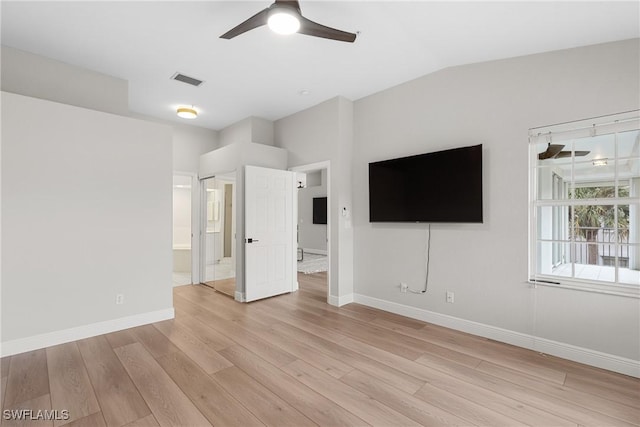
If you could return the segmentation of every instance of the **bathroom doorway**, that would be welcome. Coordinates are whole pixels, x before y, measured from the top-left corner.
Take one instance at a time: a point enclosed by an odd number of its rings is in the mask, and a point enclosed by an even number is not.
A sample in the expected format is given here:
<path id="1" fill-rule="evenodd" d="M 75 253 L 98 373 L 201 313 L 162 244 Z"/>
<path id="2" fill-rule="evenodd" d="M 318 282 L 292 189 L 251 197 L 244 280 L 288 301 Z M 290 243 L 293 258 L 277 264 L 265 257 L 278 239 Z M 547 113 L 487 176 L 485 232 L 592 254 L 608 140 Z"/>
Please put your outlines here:
<path id="1" fill-rule="evenodd" d="M 236 285 L 236 241 L 235 237 L 236 233 L 235 209 L 236 203 L 236 176 L 235 171 L 230 173 L 217 175 L 202 180 L 202 192 L 203 207 L 202 224 L 203 236 L 202 240 L 201 283 L 233 298 L 235 297 Z"/>
<path id="2" fill-rule="evenodd" d="M 192 284 L 192 196 L 192 176 L 177 174 L 173 176 L 173 239 L 172 243 L 173 247 L 173 286 L 178 286 Z"/>

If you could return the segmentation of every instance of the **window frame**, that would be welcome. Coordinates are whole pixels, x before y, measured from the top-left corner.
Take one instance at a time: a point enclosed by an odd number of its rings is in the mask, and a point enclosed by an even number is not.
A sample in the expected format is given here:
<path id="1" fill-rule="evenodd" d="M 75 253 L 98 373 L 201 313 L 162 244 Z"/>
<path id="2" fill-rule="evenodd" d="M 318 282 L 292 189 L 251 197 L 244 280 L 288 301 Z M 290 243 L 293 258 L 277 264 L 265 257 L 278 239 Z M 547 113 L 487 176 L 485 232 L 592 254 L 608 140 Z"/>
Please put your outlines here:
<path id="1" fill-rule="evenodd" d="M 622 244 L 618 236 L 618 206 L 623 205 L 635 206 L 635 213 L 640 209 L 640 198 L 630 194 L 626 197 L 619 197 L 618 191 L 625 179 L 619 176 L 618 162 L 622 160 L 640 161 L 640 155 L 636 156 L 635 151 L 631 157 L 619 157 L 618 152 L 618 134 L 627 131 L 640 131 L 640 110 L 555 125 L 539 127 L 529 129 L 529 238 L 528 281 L 535 286 L 539 285 L 640 298 L 640 284 L 632 284 L 620 282 L 619 248 Z M 614 135 L 615 157 L 607 159 L 615 163 L 613 181 L 616 197 L 585 199 L 575 199 L 575 189 L 589 186 L 588 182 L 576 178 L 574 165 L 581 163 L 573 155 L 565 166 L 570 166 L 571 172 L 569 179 L 555 172 L 553 167 L 539 164 L 537 153 L 541 142 L 570 144 L 569 149 L 573 151 L 575 140 L 610 134 Z M 576 260 L 577 240 L 574 225 L 569 218 L 575 218 L 575 206 L 614 206 L 614 281 L 603 281 L 576 277 Z M 553 270 L 561 263 L 571 264 L 571 277 L 541 272 L 542 268 L 542 244 L 550 244 L 550 256 Z M 539 173 L 547 167 L 551 177 L 546 188 L 552 199 L 543 199 L 539 187 Z M 545 208 L 551 208 L 545 215 L 551 217 L 551 229 L 543 229 L 542 216 L 538 214 Z M 640 242 L 629 241 L 625 244 L 634 251 L 640 251 Z M 590 184 L 611 184 L 611 179 L 596 180 Z M 550 235 L 548 239 L 543 238 L 545 234 Z M 564 197 L 558 197 L 562 192 Z M 604 243 L 592 243 L 598 245 Z M 564 259 L 568 256 L 568 262 Z M 630 185 L 632 180 L 628 179 Z"/>

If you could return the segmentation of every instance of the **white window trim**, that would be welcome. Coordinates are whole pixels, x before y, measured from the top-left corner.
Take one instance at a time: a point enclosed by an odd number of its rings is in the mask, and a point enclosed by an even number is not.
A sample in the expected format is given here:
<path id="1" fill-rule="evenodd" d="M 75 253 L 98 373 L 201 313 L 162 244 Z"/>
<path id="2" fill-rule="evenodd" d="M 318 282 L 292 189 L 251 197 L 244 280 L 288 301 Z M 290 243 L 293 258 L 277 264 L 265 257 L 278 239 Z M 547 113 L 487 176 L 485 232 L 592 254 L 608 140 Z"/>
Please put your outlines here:
<path id="1" fill-rule="evenodd" d="M 537 243 L 546 240 L 537 238 L 538 208 L 542 206 L 568 206 L 567 200 L 537 200 L 537 156 L 530 147 L 546 141 L 551 136 L 554 143 L 592 136 L 623 132 L 640 129 L 640 110 L 556 125 L 533 128 L 529 130 L 529 245 L 528 282 L 537 287 L 538 285 L 579 291 L 592 292 L 636 298 L 640 298 L 640 285 L 617 283 L 618 273 L 616 268 L 616 282 L 607 282 L 537 273 Z M 581 205 L 602 204 L 606 205 L 619 204 L 638 203 L 638 198 L 614 198 L 571 201 L 570 205 Z M 549 242 L 558 242 L 552 238 Z M 573 243 L 569 240 L 562 243 Z"/>

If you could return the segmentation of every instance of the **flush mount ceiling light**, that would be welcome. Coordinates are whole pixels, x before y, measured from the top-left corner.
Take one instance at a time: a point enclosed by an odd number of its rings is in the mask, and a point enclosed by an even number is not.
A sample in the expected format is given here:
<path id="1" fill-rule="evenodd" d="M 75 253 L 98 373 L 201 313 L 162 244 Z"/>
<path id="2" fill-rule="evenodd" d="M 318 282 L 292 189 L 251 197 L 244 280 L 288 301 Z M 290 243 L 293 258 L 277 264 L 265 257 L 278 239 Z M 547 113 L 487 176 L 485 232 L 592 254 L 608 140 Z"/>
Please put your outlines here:
<path id="1" fill-rule="evenodd" d="M 177 109 L 177 115 L 182 118 L 189 119 L 194 119 L 196 118 L 198 113 L 195 109 L 191 108 L 183 107 L 181 107 Z"/>
<path id="2" fill-rule="evenodd" d="M 609 159 L 603 158 L 605 159 L 596 159 L 592 161 L 593 166 L 605 166 L 608 164 L 607 161 Z"/>

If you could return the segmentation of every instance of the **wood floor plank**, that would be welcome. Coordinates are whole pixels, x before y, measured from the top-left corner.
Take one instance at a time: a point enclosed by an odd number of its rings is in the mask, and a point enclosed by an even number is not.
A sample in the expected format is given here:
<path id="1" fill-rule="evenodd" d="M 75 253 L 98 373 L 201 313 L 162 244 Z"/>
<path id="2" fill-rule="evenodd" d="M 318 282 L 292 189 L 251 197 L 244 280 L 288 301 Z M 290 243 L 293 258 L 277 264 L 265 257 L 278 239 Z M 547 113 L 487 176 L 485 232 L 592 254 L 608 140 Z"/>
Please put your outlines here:
<path id="1" fill-rule="evenodd" d="M 223 355 L 233 362 L 233 364 L 255 379 L 317 424 L 329 426 L 362 426 L 368 424 L 332 401 L 328 399 L 299 382 L 289 375 L 240 346 L 233 346 L 222 351 Z"/>
<path id="2" fill-rule="evenodd" d="M 536 357 L 533 361 L 555 369 L 565 371 L 568 375 L 570 374 L 575 378 L 579 378 L 583 381 L 599 386 L 612 389 L 629 395 L 636 398 L 640 402 L 640 378 L 632 377 L 592 366 L 582 364 L 546 354 L 541 354 L 535 353 L 540 357 Z"/>
<path id="3" fill-rule="evenodd" d="M 473 424 L 484 426 L 521 426 L 526 425 L 511 418 L 461 397 L 444 391 L 439 388 L 426 383 L 414 396 L 439 407 L 447 411 L 455 414 Z"/>
<path id="4" fill-rule="evenodd" d="M 159 427 L 159 425 L 157 421 L 154 416 L 151 414 L 147 416 L 138 420 L 132 422 L 126 425 L 125 427 Z"/>
<path id="5" fill-rule="evenodd" d="M 481 371 L 488 369 L 483 366 L 489 362 L 484 362 L 476 369 L 472 369 L 462 366 L 452 366 L 448 364 L 429 362 L 429 365 L 456 378 L 517 400 L 537 407 L 557 416 L 567 419 L 579 425 L 596 426 L 630 426 L 631 424 L 615 418 L 610 417 L 579 405 L 574 402 L 559 399 L 547 393 L 543 389 L 537 390 L 526 387 L 526 384 L 521 384 L 520 379 L 521 374 L 517 371 L 508 371 L 515 375 L 511 382 L 499 377 Z M 548 388 L 556 385 L 552 383 L 547 383 Z M 502 372 L 504 368 L 495 366 Z"/>
<path id="6" fill-rule="evenodd" d="M 8 380 L 11 356 L 6 356 L 8 357 L 0 358 L 0 417 L 0 426 L 2 423 L 2 419 L 1 415 L 4 408 L 4 399 L 6 392 L 6 388 Z"/>
<path id="7" fill-rule="evenodd" d="M 468 368 L 443 359 L 437 359 L 433 357 L 423 365 L 425 369 L 424 373 L 430 376 L 428 383 L 441 390 L 463 398 L 522 423 L 530 425 L 576 426 L 576 423 L 548 412 L 545 408 L 538 407 L 526 401 L 520 401 L 513 398 L 507 393 L 497 392 L 453 376 L 435 368 L 445 365 L 455 371 Z M 437 366 L 434 361 L 438 362 Z"/>
<path id="8" fill-rule="evenodd" d="M 294 314 L 292 310 L 282 309 L 272 304 L 261 304 L 257 306 L 260 311 L 278 320 L 279 322 L 289 324 L 326 340 L 337 343 L 344 339 L 345 335 L 326 328 L 304 319 L 302 319 Z"/>
<path id="9" fill-rule="evenodd" d="M 171 320 L 156 323 L 153 325 L 183 352 L 198 364 L 206 373 L 210 374 L 226 368 L 233 365 L 212 348 L 208 346 L 198 339 L 190 332 L 188 328 Z"/>
<path id="10" fill-rule="evenodd" d="M 373 426 L 391 426 L 395 425 L 412 426 L 421 425 L 404 415 L 373 399 L 367 395 L 347 385 L 300 360 L 281 368 L 286 372 L 293 376 L 299 381 L 333 401 Z"/>
<path id="11" fill-rule="evenodd" d="M 312 314 L 305 310 L 300 311 L 296 310 L 292 313 L 323 327 L 324 327 L 367 343 L 378 348 L 388 351 L 410 360 L 414 360 L 420 356 L 423 352 L 420 343 L 411 343 L 407 342 L 412 338 L 396 334 L 390 341 L 389 336 L 384 329 L 348 319 L 334 313 L 325 312 L 320 315 Z"/>
<path id="12" fill-rule="evenodd" d="M 65 425 L 67 427 L 106 427 L 106 424 L 101 412 L 96 412 L 96 413 L 86 416 L 71 422 Z"/>
<path id="13" fill-rule="evenodd" d="M 623 404 L 606 399 L 602 397 L 571 389 L 557 384 L 540 381 L 537 377 L 529 376 L 518 371 L 490 363 L 484 362 L 477 368 L 482 372 L 489 373 L 494 376 L 511 381 L 515 381 L 519 384 L 533 390 L 539 391 L 559 400 L 571 402 L 590 410 L 596 411 L 609 417 L 616 418 L 632 424 L 640 424 L 640 410 Z"/>
<path id="14" fill-rule="evenodd" d="M 376 319 L 383 319 L 394 324 L 415 329 L 422 329 L 426 324 L 425 322 L 418 320 L 409 318 L 393 313 L 376 310 Z M 363 307 L 368 308 L 368 307 L 357 304 L 349 304 L 344 307 L 351 309 L 352 306 L 358 307 Z"/>
<path id="15" fill-rule="evenodd" d="M 1 415 L 4 408 L 4 399 L 8 377 L 1 377 L 0 380 L 0 413 Z M 0 416 L 0 425 L 2 424 L 2 420 Z"/>
<path id="16" fill-rule="evenodd" d="M 11 410 L 10 419 L 5 419 L 5 413 L 3 412 L 2 427 L 53 427 L 53 420 L 46 418 L 38 418 L 39 411 L 52 411 L 50 396 L 49 394 L 44 394 L 29 400 L 11 404 L 10 406 L 6 406 L 4 410 Z M 59 417 L 63 417 L 63 413 L 59 412 Z M 55 408 L 60 411 L 64 408 Z M 16 411 L 21 414 L 16 415 Z"/>
<path id="17" fill-rule="evenodd" d="M 213 425 L 230 426 L 265 426 L 259 420 L 212 378 L 208 376 L 198 365 L 181 352 L 175 352 L 157 359 L 158 362 L 174 381 Z"/>
<path id="18" fill-rule="evenodd" d="M 175 318 L 176 323 L 186 326 L 194 336 L 210 347 L 217 351 L 233 345 L 233 341 L 202 322 L 198 319 L 189 315 L 180 315 Z"/>
<path id="19" fill-rule="evenodd" d="M 129 329 L 114 332 L 104 335 L 112 348 L 115 348 L 130 344 L 137 342 L 137 340 Z"/>
<path id="20" fill-rule="evenodd" d="M 450 330 L 436 325 L 428 325 L 418 330 L 397 325 L 384 319 L 376 319 L 372 323 L 406 336 L 425 341 L 433 345 L 448 349 L 469 357 L 473 360 L 485 360 L 519 370 L 559 384 L 564 384 L 566 372 L 542 363 L 543 357 L 532 351 L 505 344 L 457 331 Z M 538 360 L 533 362 L 529 357 L 534 357 Z"/>
<path id="21" fill-rule="evenodd" d="M 470 424 L 468 421 L 416 397 L 411 394 L 389 387 L 384 383 L 367 374 L 355 370 L 341 378 L 342 382 L 366 394 L 403 414 L 422 425 L 461 425 Z"/>
<path id="22" fill-rule="evenodd" d="M 283 334 L 272 329 L 261 333 L 262 338 L 266 339 L 283 350 L 321 370 L 336 378 L 340 378 L 347 373 L 352 371 L 353 367 L 333 357 L 326 355 L 303 342 L 289 339 Z"/>
<path id="23" fill-rule="evenodd" d="M 565 387 L 606 398 L 606 399 L 616 401 L 620 403 L 640 409 L 640 379 L 634 387 L 620 387 L 612 382 L 605 382 L 597 381 L 570 373 L 569 373 L 564 384 Z"/>
<path id="24" fill-rule="evenodd" d="M 4 406 L 5 409 L 13 409 L 15 405 L 28 401 L 32 401 L 37 398 L 44 395 L 49 395 L 49 385 L 46 354 L 45 350 L 41 349 L 12 356 L 7 383 Z"/>
<path id="25" fill-rule="evenodd" d="M 171 341 L 152 325 L 146 325 L 129 329 L 136 339 L 136 341 L 142 343 L 147 350 L 155 357 L 159 357 L 179 350 Z"/>
<path id="26" fill-rule="evenodd" d="M 268 389 L 236 367 L 231 367 L 213 374 L 213 378 L 220 383 L 225 390 L 235 397 L 238 401 L 247 402 L 247 408 L 267 426 L 289 426 L 293 427 L 304 426 L 315 426 L 316 424 L 296 409 L 280 398 Z"/>
<path id="27" fill-rule="evenodd" d="M 4 378 L 8 377 L 10 364 L 11 356 L 5 356 L 7 357 L 0 358 L 0 378 Z"/>
<path id="28" fill-rule="evenodd" d="M 257 354 L 264 359 L 277 366 L 280 366 L 296 360 L 294 356 L 269 343 L 239 324 L 220 317 L 207 309 L 196 311 L 198 317 L 208 325 L 235 342 L 244 346 Z M 178 304 L 186 304 L 183 300 Z M 174 300 L 180 300 L 179 297 Z"/>
<path id="29" fill-rule="evenodd" d="M 373 376 L 392 386 L 408 393 L 412 394 L 424 385 L 424 381 L 418 379 L 414 377 L 361 354 L 350 350 L 337 343 L 329 341 L 288 324 L 274 326 L 274 328 L 291 339 L 295 339 L 306 343 L 313 348 L 330 356 L 340 360 L 354 368 Z"/>
<path id="30" fill-rule="evenodd" d="M 86 368 L 107 425 L 111 427 L 119 427 L 146 416 L 150 414 L 150 410 L 109 344 L 105 336 L 99 336 L 78 341 L 78 347 L 85 363 Z"/>
<path id="31" fill-rule="evenodd" d="M 36 411 L 72 409 L 64 427 L 99 426 L 232 425 L 380 425 L 499 425 L 640 427 L 640 379 L 611 372 L 356 304 L 336 308 L 326 304 L 326 273 L 298 276 L 300 291 L 247 304 L 241 304 L 204 286 L 185 286 L 174 289 L 175 319 L 0 359 L 0 410 L 25 409 Z M 1 427 L 17 425 L 53 426 L 53 422 L 0 420 Z M 223 361 L 223 366 L 212 366 L 207 355 Z M 99 407 L 87 403 L 93 393 Z"/>
<path id="32" fill-rule="evenodd" d="M 97 413 L 101 410 L 96 397 L 79 350 L 75 341 L 47 348 L 46 350 L 50 389 L 51 403 L 53 408 L 63 408 L 69 411 L 69 419 L 53 422 L 56 427 L 85 417 L 89 415 Z"/>
<path id="33" fill-rule="evenodd" d="M 154 415 L 160 426 L 179 426 L 183 425 L 206 426 L 211 425 L 207 420 L 154 359 L 150 352 L 145 349 L 140 343 L 136 343 L 113 349 Z"/>

